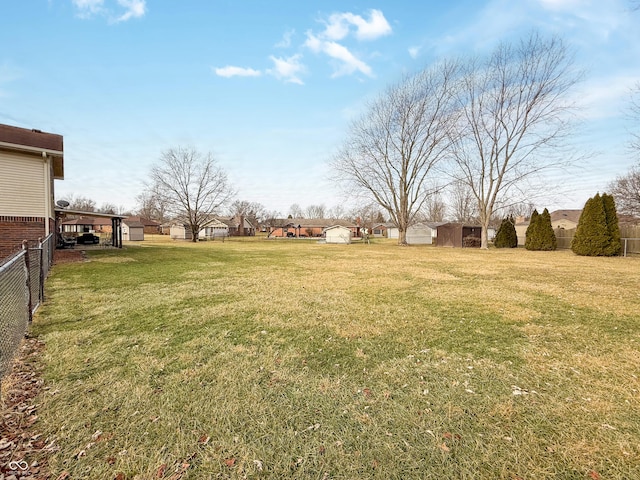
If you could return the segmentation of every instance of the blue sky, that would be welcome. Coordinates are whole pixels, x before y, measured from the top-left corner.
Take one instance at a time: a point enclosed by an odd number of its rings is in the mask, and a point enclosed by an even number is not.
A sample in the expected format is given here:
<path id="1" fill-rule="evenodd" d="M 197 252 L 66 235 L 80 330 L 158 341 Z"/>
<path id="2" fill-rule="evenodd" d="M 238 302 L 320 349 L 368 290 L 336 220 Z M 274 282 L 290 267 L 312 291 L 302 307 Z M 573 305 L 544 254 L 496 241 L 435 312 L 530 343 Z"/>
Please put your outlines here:
<path id="1" fill-rule="evenodd" d="M 349 205 L 349 201 L 329 182 L 327 163 L 344 138 L 350 120 L 361 113 L 366 102 L 403 77 L 441 58 L 489 52 L 499 41 L 517 39 L 536 28 L 543 34 L 560 34 L 575 52 L 576 64 L 587 73 L 575 93 L 582 119 L 573 139 L 577 149 L 590 156 L 576 169 L 563 175 L 567 194 L 539 207 L 581 208 L 585 201 L 636 162 L 625 146 L 634 123 L 625 114 L 631 88 L 640 81 L 640 11 L 631 12 L 632 0 L 468 0 L 434 1 L 230 0 L 25 0 L 4 2 L 0 19 L 0 122 L 64 135 L 65 147 L 65 180 L 55 182 L 58 199 L 71 193 L 133 209 L 150 167 L 168 147 L 189 146 L 214 154 L 231 179 L 241 200 L 256 201 L 285 215 L 291 204 Z"/>

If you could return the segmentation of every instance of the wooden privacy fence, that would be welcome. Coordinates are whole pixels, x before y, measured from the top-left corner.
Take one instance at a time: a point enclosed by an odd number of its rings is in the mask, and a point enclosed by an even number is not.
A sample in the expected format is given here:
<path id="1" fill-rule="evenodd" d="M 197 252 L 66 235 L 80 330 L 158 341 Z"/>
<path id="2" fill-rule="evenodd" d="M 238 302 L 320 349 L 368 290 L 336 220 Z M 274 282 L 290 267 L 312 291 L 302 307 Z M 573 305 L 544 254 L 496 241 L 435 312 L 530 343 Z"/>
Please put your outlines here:
<path id="1" fill-rule="evenodd" d="M 640 226 L 621 226 L 620 231 L 621 241 L 623 249 L 623 255 L 626 256 L 634 254 L 640 254 Z M 571 229 L 567 230 L 563 229 L 555 229 L 554 231 L 556 236 L 558 249 L 571 249 L 571 242 L 575 234 L 576 229 Z"/>

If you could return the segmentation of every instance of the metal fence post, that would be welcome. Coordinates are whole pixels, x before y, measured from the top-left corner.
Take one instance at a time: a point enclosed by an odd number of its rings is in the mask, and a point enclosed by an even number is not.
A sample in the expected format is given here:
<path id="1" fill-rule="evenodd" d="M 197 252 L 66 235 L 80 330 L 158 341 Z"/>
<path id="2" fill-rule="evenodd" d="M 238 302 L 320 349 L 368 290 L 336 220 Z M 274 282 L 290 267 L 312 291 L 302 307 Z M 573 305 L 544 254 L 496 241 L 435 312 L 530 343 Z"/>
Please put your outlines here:
<path id="1" fill-rule="evenodd" d="M 33 319 L 32 310 L 33 300 L 32 302 L 31 285 L 30 264 L 28 242 L 27 240 L 23 240 L 22 247 L 25 252 L 24 259 L 25 259 L 26 275 L 26 285 L 28 293 L 27 302 L 26 308 L 28 309 L 28 320 L 30 324 Z"/>

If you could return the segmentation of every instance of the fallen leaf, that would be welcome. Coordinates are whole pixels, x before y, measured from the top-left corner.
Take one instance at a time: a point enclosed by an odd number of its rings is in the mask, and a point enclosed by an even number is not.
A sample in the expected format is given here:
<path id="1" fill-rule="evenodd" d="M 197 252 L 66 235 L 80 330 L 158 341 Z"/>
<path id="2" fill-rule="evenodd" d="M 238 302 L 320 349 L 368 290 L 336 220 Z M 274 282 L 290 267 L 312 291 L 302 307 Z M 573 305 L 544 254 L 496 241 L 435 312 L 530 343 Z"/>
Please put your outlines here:
<path id="1" fill-rule="evenodd" d="M 156 479 L 158 479 L 162 478 L 165 474 L 167 468 L 167 464 L 165 463 L 164 463 L 157 469 L 156 474 Z"/>
<path id="2" fill-rule="evenodd" d="M 588 476 L 593 480 L 600 480 L 600 475 L 595 471 L 591 470 L 590 472 L 589 470 Z"/>
<path id="3" fill-rule="evenodd" d="M 325 445 L 321 445 L 318 449 L 318 452 L 320 455 L 324 455 L 326 451 L 325 447 L 323 446 Z"/>
<path id="4" fill-rule="evenodd" d="M 58 476 L 56 480 L 64 480 L 68 478 L 69 478 L 70 475 L 69 472 L 65 471 Z"/>
<path id="5" fill-rule="evenodd" d="M 210 437 L 206 435 L 202 435 L 198 440 L 198 443 L 204 445 L 208 444 L 210 440 Z"/>
<path id="6" fill-rule="evenodd" d="M 230 468 L 234 466 L 236 462 L 236 459 L 233 457 L 232 457 L 225 460 L 225 464 Z"/>
<path id="7" fill-rule="evenodd" d="M 118 473 L 117 473 L 114 480 L 125 480 L 126 477 L 125 477 L 124 473 L 120 472 Z"/>
<path id="8" fill-rule="evenodd" d="M 444 443 L 440 445 L 440 448 L 445 452 L 449 452 L 450 450 L 448 446 Z"/>

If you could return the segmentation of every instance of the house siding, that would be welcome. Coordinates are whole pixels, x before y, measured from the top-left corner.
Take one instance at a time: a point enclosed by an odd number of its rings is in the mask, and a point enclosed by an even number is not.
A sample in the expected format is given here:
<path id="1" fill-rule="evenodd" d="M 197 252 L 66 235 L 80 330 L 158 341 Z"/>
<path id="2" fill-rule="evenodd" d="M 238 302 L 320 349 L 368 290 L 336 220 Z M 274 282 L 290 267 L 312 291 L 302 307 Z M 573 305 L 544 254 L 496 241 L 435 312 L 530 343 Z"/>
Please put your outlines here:
<path id="1" fill-rule="evenodd" d="M 51 168 L 49 164 L 45 163 L 41 157 L 11 152 L 2 152 L 0 164 L 0 216 L 37 217 L 48 217 L 53 218 L 53 211 L 46 211 L 51 208 L 50 193 L 51 188 L 46 184 L 50 181 L 45 179 L 46 167 Z"/>

